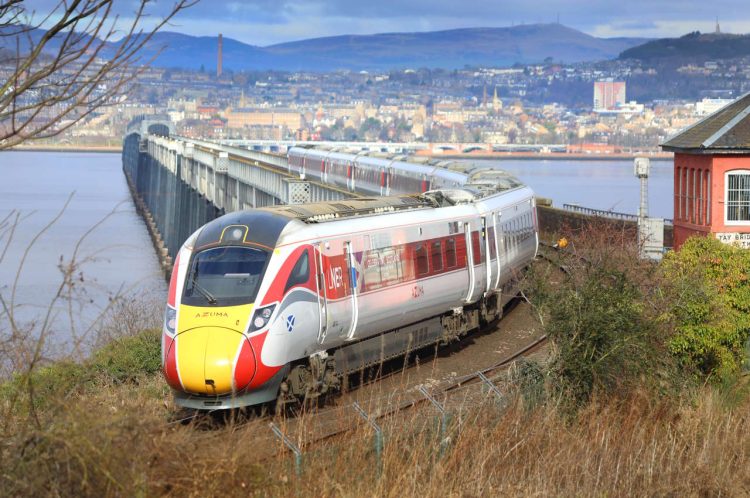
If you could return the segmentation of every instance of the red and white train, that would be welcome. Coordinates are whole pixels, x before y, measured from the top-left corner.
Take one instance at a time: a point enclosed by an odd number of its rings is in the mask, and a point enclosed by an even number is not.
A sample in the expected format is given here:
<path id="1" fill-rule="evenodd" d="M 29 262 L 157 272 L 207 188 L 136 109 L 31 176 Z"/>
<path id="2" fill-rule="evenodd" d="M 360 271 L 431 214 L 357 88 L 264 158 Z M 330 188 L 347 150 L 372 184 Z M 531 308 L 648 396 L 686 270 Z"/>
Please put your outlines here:
<path id="1" fill-rule="evenodd" d="M 533 191 L 512 177 L 493 169 L 463 173 L 467 179 L 460 188 L 434 189 L 424 194 L 264 208 L 230 213 L 208 223 L 192 235 L 178 253 L 170 283 L 162 346 L 165 378 L 174 391 L 178 405 L 192 409 L 214 410 L 315 396 L 337 387 L 343 375 L 431 344 L 453 340 L 499 315 L 503 306 L 514 294 L 514 275 L 534 258 L 538 249 L 537 222 Z"/>
<path id="2" fill-rule="evenodd" d="M 361 192 L 373 195 L 386 196 L 402 194 L 421 193 L 431 190 L 461 187 L 469 181 L 469 175 L 465 172 L 466 164 L 462 163 L 396 155 L 386 155 L 378 152 L 362 151 L 355 154 L 338 148 L 325 148 L 293 147 L 288 152 L 288 172 L 312 180 L 329 185 L 333 185 L 345 190 Z"/>

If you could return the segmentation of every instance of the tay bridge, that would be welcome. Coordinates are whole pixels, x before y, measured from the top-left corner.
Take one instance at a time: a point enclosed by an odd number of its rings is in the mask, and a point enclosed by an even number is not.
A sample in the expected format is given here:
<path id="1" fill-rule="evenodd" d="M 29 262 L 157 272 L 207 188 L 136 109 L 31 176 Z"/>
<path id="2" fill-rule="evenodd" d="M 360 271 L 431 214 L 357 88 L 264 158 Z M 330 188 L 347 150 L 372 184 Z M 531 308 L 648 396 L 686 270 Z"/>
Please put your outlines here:
<path id="1" fill-rule="evenodd" d="M 175 136 L 173 125 L 166 116 L 141 116 L 131 122 L 124 138 L 122 155 L 123 169 L 138 211 L 143 216 L 165 273 L 170 273 L 174 256 L 187 238 L 200 226 L 228 212 L 265 206 L 339 200 L 372 195 L 356 190 L 344 190 L 335 186 L 301 178 L 289 172 L 286 151 L 289 146 L 300 144 L 295 142 L 267 142 L 225 141 L 221 143 Z M 582 223 L 586 215 L 545 207 L 544 202 L 537 202 L 541 231 L 553 231 L 562 225 L 573 226 Z M 417 153 L 424 144 L 335 143 L 339 146 L 405 154 Z M 467 144 L 451 144 L 459 149 Z M 614 220 L 625 224 L 632 221 Z"/>

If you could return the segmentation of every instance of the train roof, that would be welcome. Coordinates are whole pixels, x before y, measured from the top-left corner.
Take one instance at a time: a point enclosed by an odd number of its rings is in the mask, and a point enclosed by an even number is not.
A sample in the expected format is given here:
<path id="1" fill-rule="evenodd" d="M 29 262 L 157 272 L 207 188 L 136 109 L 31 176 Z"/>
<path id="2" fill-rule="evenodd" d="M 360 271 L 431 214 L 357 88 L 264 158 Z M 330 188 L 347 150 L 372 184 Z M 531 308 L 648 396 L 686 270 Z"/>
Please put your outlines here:
<path id="1" fill-rule="evenodd" d="M 269 211 L 265 211 L 257 210 L 234 211 L 208 222 L 201 230 L 195 242 L 196 251 L 209 247 L 221 245 L 242 245 L 249 242 L 270 248 L 274 248 L 282 231 L 290 221 L 290 217 Z M 247 227 L 239 236 L 235 236 L 233 230 L 226 230 L 230 226 Z"/>
<path id="2" fill-rule="evenodd" d="M 386 197 L 362 198 L 294 205 L 283 205 L 231 212 L 206 224 L 200 232 L 195 244 L 197 251 L 217 246 L 250 244 L 263 246 L 269 249 L 275 247 L 282 233 L 289 223 L 295 220 L 307 224 L 315 224 L 359 217 L 410 211 L 419 211 L 435 208 L 470 204 L 495 194 L 513 191 L 522 193 L 525 186 L 521 184 L 498 182 L 491 177 L 487 183 L 478 182 L 461 188 L 433 190 L 417 195 L 405 195 Z M 491 170 L 483 176 L 497 174 L 497 171 Z M 241 230 L 230 229 L 232 226 Z"/>
<path id="3" fill-rule="evenodd" d="M 399 212 L 422 209 L 444 207 L 471 203 L 496 194 L 525 187 L 522 183 L 498 182 L 491 180 L 487 183 L 477 182 L 460 188 L 432 190 L 418 195 L 405 195 L 384 197 L 346 199 L 333 202 L 322 202 L 305 204 L 264 207 L 258 210 L 264 211 L 299 220 L 305 223 L 322 223 L 347 218 Z"/>
<path id="4" fill-rule="evenodd" d="M 440 207 L 433 198 L 417 195 L 403 195 L 400 196 L 346 199 L 333 202 L 323 202 L 293 205 L 274 206 L 261 208 L 259 210 L 291 218 L 297 219 L 306 223 L 318 223 L 359 216 L 364 216 L 420 209 Z"/>
<path id="5" fill-rule="evenodd" d="M 383 162 L 383 166 L 395 166 L 401 170 L 434 175 L 444 179 L 452 181 L 467 187 L 482 185 L 492 189 L 491 182 L 497 182 L 497 189 L 504 190 L 525 186 L 518 178 L 503 170 L 490 167 L 482 166 L 469 162 L 442 159 L 423 156 L 408 156 L 403 154 L 385 153 L 374 151 L 358 151 L 342 147 L 294 147 L 288 152 L 293 152 L 306 154 L 310 153 L 340 158 L 360 159 L 367 158 Z"/>

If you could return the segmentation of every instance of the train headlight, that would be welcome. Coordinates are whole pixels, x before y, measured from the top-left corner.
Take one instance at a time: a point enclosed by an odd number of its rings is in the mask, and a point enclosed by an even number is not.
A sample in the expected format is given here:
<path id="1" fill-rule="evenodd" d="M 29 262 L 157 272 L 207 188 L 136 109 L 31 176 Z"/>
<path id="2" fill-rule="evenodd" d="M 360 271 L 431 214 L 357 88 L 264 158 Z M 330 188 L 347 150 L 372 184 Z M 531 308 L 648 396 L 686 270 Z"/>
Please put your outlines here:
<path id="1" fill-rule="evenodd" d="M 174 335 L 176 326 L 176 313 L 177 315 L 176 309 L 168 305 L 167 306 L 165 311 L 164 326 L 168 334 Z"/>
<path id="2" fill-rule="evenodd" d="M 260 308 L 256 309 L 253 316 L 251 323 L 250 332 L 256 331 L 261 329 L 265 327 L 268 323 L 272 315 L 276 305 L 275 304 Z"/>

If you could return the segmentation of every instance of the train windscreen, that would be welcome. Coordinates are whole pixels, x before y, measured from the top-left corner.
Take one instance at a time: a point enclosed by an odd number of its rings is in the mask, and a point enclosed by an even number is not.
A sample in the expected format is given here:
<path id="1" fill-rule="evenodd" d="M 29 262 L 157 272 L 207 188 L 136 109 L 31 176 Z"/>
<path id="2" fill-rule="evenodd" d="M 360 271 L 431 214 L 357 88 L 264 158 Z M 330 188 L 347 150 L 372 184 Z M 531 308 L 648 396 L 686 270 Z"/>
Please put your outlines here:
<path id="1" fill-rule="evenodd" d="M 191 264 L 185 285 L 182 302 L 187 305 L 198 306 L 228 306 L 252 303 L 256 296 L 261 282 L 261 278 L 269 256 L 269 252 L 255 248 L 236 246 L 225 246 L 205 250 L 195 255 Z"/>

